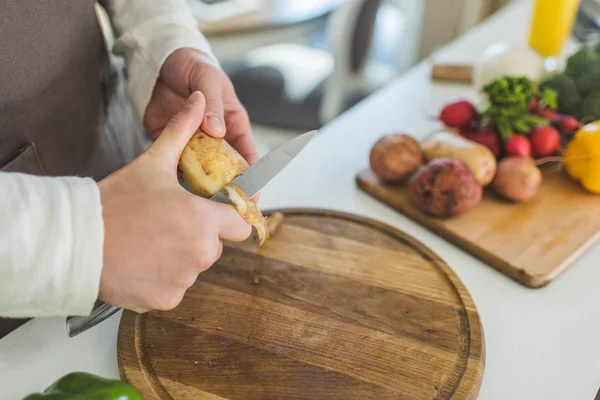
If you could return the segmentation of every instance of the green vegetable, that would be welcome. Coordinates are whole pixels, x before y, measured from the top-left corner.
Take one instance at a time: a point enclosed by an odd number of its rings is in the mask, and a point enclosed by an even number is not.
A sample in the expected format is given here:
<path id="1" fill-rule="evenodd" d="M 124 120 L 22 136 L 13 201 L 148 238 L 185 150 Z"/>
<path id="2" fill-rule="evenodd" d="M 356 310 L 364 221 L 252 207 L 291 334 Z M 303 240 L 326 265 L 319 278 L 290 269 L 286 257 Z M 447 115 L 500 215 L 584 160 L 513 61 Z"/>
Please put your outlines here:
<path id="1" fill-rule="evenodd" d="M 574 78 L 585 72 L 590 69 L 596 68 L 598 63 L 600 62 L 600 54 L 591 47 L 583 47 L 567 58 L 566 68 L 565 72 L 570 76 Z"/>
<path id="2" fill-rule="evenodd" d="M 543 88 L 539 87 L 541 88 L 538 88 L 538 96 L 540 96 L 542 104 L 542 106 L 546 106 L 554 110 L 557 108 L 557 93 L 554 89 L 547 87 Z"/>
<path id="3" fill-rule="evenodd" d="M 541 82 L 540 87 L 549 87 L 555 90 L 558 94 L 558 105 L 557 109 L 561 113 L 572 115 L 581 121 L 587 121 L 600 119 L 600 108 L 596 107 L 597 99 L 597 93 L 600 89 L 600 42 L 592 47 L 586 45 L 573 54 L 567 59 L 565 71 L 559 74 L 552 75 Z"/>
<path id="4" fill-rule="evenodd" d="M 117 380 L 109 379 L 83 372 L 74 372 L 64 376 L 56 381 L 43 392 L 32 394 L 22 400 L 142 400 L 144 396 L 132 386 Z"/>
<path id="5" fill-rule="evenodd" d="M 600 89 L 600 68 L 596 67 L 586 72 L 581 74 L 575 81 L 578 91 L 584 96 L 595 90 Z"/>
<path id="6" fill-rule="evenodd" d="M 557 100 L 557 107 L 560 112 L 574 116 L 578 116 L 580 112 L 581 98 L 574 80 L 569 76 L 565 74 L 555 74 L 557 75 L 552 75 L 543 80 L 540 84 L 541 89 L 551 88 L 557 93 L 559 93 Z"/>
<path id="7" fill-rule="evenodd" d="M 596 90 L 587 96 L 582 103 L 581 112 L 581 120 L 588 121 L 586 122 L 592 121 L 598 119 L 594 116 L 600 115 L 600 90 Z"/>
<path id="8" fill-rule="evenodd" d="M 596 89 L 600 89 L 600 53 L 589 47 L 584 47 L 568 58 L 566 66 L 565 74 L 571 77 L 576 83 L 577 89 L 582 96 L 584 96 Z"/>
<path id="9" fill-rule="evenodd" d="M 529 113 L 529 106 L 533 97 L 538 96 L 545 105 L 554 109 L 557 105 L 557 94 L 550 86 L 540 90 L 535 83 L 526 77 L 504 76 L 484 86 L 482 90 L 487 95 L 489 103 L 482 113 L 482 126 L 488 126 L 495 125 L 502 138 L 506 141 L 515 133 L 527 134 L 536 126 L 549 124 L 548 120 Z"/>

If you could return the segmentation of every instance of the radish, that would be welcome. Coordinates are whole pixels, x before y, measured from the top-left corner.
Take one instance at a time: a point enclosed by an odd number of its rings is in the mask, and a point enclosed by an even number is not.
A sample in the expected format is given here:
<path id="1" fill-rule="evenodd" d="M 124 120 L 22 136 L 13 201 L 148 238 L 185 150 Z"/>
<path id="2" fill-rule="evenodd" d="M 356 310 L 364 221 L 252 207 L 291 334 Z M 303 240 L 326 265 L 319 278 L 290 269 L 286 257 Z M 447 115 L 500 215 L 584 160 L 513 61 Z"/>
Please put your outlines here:
<path id="1" fill-rule="evenodd" d="M 532 96 L 529 106 L 529 110 L 531 113 L 535 113 L 538 109 L 539 103 L 539 97 L 535 96 L 533 98 Z"/>
<path id="2" fill-rule="evenodd" d="M 558 115 L 557 112 L 549 108 L 545 108 L 538 110 L 534 113 L 538 116 L 541 117 L 550 121 L 554 119 Z"/>
<path id="3" fill-rule="evenodd" d="M 505 151 L 508 156 L 514 156 L 531 157 L 531 144 L 529 140 L 525 137 L 520 135 L 512 135 L 505 143 Z"/>
<path id="4" fill-rule="evenodd" d="M 533 153 L 536 157 L 545 157 L 554 154 L 560 146 L 560 134 L 556 129 L 550 126 L 537 126 L 531 131 L 530 135 L 531 145 Z"/>
<path id="5" fill-rule="evenodd" d="M 477 118 L 477 110 L 473 104 L 466 100 L 456 100 L 448 103 L 441 110 L 439 118 L 447 127 L 460 128 L 464 127 L 471 121 Z"/>
<path id="6" fill-rule="evenodd" d="M 553 119 L 552 123 L 557 129 L 563 133 L 569 134 L 573 133 L 583 126 L 576 118 L 568 115 L 558 115 Z"/>
<path id="7" fill-rule="evenodd" d="M 464 137 L 475 142 L 483 145 L 487 147 L 493 154 L 497 159 L 501 153 L 501 145 L 499 137 L 494 129 L 486 127 L 484 127 L 477 130 L 462 130 L 461 132 Z"/>
<path id="8" fill-rule="evenodd" d="M 465 126 L 460 129 L 463 129 L 469 132 L 474 132 L 479 130 L 480 128 L 481 130 L 481 120 L 476 118 L 469 121 L 466 126 Z"/>

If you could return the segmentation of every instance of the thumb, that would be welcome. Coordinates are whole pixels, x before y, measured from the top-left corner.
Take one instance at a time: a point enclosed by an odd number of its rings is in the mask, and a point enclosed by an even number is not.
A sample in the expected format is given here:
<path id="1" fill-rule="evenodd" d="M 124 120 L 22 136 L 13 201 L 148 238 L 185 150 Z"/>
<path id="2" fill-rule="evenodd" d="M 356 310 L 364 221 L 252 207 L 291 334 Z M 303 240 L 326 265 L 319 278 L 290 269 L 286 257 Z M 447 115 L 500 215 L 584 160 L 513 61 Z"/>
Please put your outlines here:
<path id="1" fill-rule="evenodd" d="M 148 151 L 156 157 L 160 158 L 162 162 L 166 162 L 169 166 L 176 167 L 182 152 L 189 141 L 194 134 L 199 128 L 203 120 L 205 110 L 206 102 L 204 95 L 200 91 L 195 91 L 190 95 L 184 108 L 172 117 L 163 130 L 157 139 L 150 147 Z"/>

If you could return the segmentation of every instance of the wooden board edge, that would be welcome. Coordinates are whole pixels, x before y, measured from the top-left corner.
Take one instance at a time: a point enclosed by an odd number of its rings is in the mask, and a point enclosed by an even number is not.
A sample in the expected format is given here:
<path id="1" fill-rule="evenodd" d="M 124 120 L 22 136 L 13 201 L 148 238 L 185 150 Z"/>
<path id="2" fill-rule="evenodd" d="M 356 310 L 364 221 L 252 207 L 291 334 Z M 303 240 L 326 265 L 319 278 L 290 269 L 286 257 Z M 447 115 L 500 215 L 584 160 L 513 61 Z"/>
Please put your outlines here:
<path id="1" fill-rule="evenodd" d="M 130 310 L 123 310 L 119 326 L 117 340 L 117 360 L 120 378 L 124 382 L 133 386 L 143 394 L 145 400 L 156 400 L 169 399 L 170 397 L 164 390 L 160 382 L 154 382 L 149 376 L 149 371 L 145 371 L 146 367 L 142 364 L 139 350 L 142 346 L 138 341 L 142 339 L 138 335 L 138 329 L 140 322 L 144 320 L 145 314 L 139 314 Z M 131 360 L 135 359 L 137 363 L 138 369 L 134 369 L 125 365 L 123 361 L 127 359 Z M 133 345 L 123 343 L 126 337 L 133 339 Z M 148 388 L 152 391 L 149 394 L 144 388 Z M 142 385 L 142 383 L 147 383 L 147 385 Z"/>
<path id="2" fill-rule="evenodd" d="M 125 332 L 130 331 L 129 326 L 135 326 L 134 322 L 128 326 L 127 321 L 132 319 L 132 313 L 128 310 L 123 310 L 119 324 L 117 334 L 117 361 L 120 378 L 125 382 L 129 382 L 128 376 L 125 367 L 123 360 L 127 357 L 131 357 L 132 355 L 129 350 L 132 347 L 123 345 L 123 335 L 132 334 L 135 332 Z"/>
<path id="3" fill-rule="evenodd" d="M 478 399 L 483 381 L 487 357 L 485 335 L 482 322 L 477 314 L 477 321 L 480 331 L 480 339 L 481 337 L 479 352 L 480 350 L 480 355 L 479 359 L 469 358 L 467 369 L 470 373 L 470 380 L 464 379 L 456 392 L 464 393 L 464 398 L 468 400 L 474 400 Z"/>
<path id="4" fill-rule="evenodd" d="M 436 253 L 424 243 L 405 232 L 382 221 L 350 212 L 327 209 L 311 208 L 279 208 L 262 211 L 266 215 L 276 212 L 280 212 L 284 214 L 300 215 L 307 214 L 341 218 L 370 226 L 405 241 L 416 249 L 419 253 L 428 258 L 441 269 L 457 291 L 466 311 L 469 324 L 469 333 L 471 338 L 475 330 L 474 325 L 478 328 L 480 340 L 474 344 L 472 340 L 469 344 L 469 356 L 474 349 L 479 353 L 479 359 L 468 357 L 465 371 L 459 384 L 454 393 L 465 394 L 465 399 L 476 399 L 482 385 L 486 358 L 484 328 L 475 303 L 469 291 L 451 267 Z M 473 348 L 476 344 L 479 348 Z"/>
<path id="5" fill-rule="evenodd" d="M 357 185 L 362 191 L 368 195 L 421 225 L 431 232 L 437 235 L 487 264 L 504 275 L 529 288 L 538 289 L 545 287 L 566 270 L 573 263 L 574 259 L 566 261 L 562 266 L 547 274 L 532 274 L 509 263 L 484 250 L 471 247 L 468 241 L 463 239 L 444 227 L 436 226 L 431 218 L 418 212 L 413 213 L 398 209 L 390 202 L 376 195 L 373 191 L 372 185 L 364 180 L 361 176 L 366 170 L 356 175 L 355 180 Z"/>
<path id="6" fill-rule="evenodd" d="M 471 339 L 469 345 L 469 355 L 464 374 L 454 394 L 464 394 L 464 399 L 477 399 L 483 380 L 486 359 L 485 338 L 484 328 L 475 303 L 469 291 L 451 267 L 435 252 L 419 240 L 411 236 L 399 229 L 381 222 L 378 223 L 387 228 L 388 232 L 398 235 L 408 241 L 411 245 L 415 246 L 420 253 L 429 258 L 442 270 L 458 292 L 467 312 L 467 317 L 469 325 L 469 337 L 471 338 L 473 334 L 478 328 L 480 341 L 474 343 Z M 479 358 L 475 359 L 470 356 L 475 349 L 479 354 Z"/>
<path id="7" fill-rule="evenodd" d="M 417 251 L 437 264 L 457 291 L 460 299 L 463 303 L 469 326 L 469 338 L 471 339 L 474 332 L 473 328 L 474 324 L 478 325 L 480 340 L 475 342 L 480 358 L 476 359 L 470 356 L 474 346 L 473 339 L 469 343 L 469 354 L 467 358 L 466 366 L 460 381 L 453 394 L 465 394 L 465 399 L 476 399 L 482 384 L 485 367 L 485 338 L 483 326 L 474 300 L 467 289 L 453 269 L 436 253 L 422 242 L 399 229 L 378 220 L 350 212 L 327 209 L 291 207 L 289 208 L 275 208 L 262 211 L 265 216 L 278 212 L 289 215 L 319 215 L 346 219 L 355 222 L 365 224 L 397 237 L 415 247 Z M 137 388 L 137 381 L 151 383 L 144 372 L 145 367 L 141 365 L 137 330 L 144 315 L 128 310 L 123 310 L 119 326 L 117 341 L 117 357 L 119 372 L 121 379 Z M 139 369 L 132 374 L 124 364 L 124 359 L 136 359 Z M 145 398 L 152 399 L 164 398 L 156 394 L 156 386 L 148 385 L 153 392 L 150 397 L 144 392 Z M 135 341 L 134 345 L 125 345 L 124 341 L 127 336 Z"/>

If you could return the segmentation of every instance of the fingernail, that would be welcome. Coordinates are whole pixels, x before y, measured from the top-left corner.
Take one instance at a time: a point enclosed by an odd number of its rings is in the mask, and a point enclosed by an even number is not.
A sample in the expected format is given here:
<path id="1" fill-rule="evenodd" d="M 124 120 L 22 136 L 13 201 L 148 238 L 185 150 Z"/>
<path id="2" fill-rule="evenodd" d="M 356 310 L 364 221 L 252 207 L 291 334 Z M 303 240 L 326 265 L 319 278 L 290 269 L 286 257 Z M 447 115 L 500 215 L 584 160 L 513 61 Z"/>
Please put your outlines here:
<path id="1" fill-rule="evenodd" d="M 225 131 L 225 127 L 223 123 L 222 119 L 216 116 L 209 116 L 208 115 L 207 120 L 211 128 L 219 133 L 224 133 Z"/>
<path id="2" fill-rule="evenodd" d="M 187 104 L 188 105 L 190 105 L 194 103 L 199 99 L 200 93 L 199 91 L 195 91 L 188 97 Z"/>

